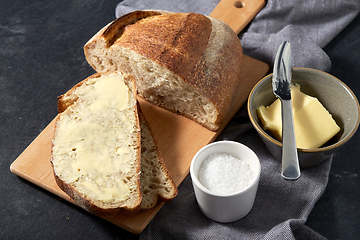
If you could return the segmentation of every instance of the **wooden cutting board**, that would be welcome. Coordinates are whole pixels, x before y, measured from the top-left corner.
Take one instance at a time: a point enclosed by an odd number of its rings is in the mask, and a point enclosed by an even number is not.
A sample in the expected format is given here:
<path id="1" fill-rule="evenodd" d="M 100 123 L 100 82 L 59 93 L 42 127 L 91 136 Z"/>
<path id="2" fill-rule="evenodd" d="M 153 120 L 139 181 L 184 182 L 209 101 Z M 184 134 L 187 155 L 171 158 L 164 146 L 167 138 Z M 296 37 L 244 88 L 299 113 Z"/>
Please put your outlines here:
<path id="1" fill-rule="evenodd" d="M 210 131 L 190 120 L 178 115 L 169 112 L 154 106 L 140 99 L 139 100 L 142 110 L 146 117 L 158 143 L 158 147 L 163 157 L 165 163 L 176 185 L 179 186 L 180 184 L 188 174 L 191 161 L 196 152 L 204 146 L 215 140 L 227 124 L 247 99 L 249 93 L 253 87 L 269 70 L 269 66 L 264 63 L 247 56 L 244 56 L 242 68 L 242 76 L 240 80 L 244 83 L 239 86 L 236 98 L 230 115 L 222 127 L 216 132 Z M 51 144 L 55 123 L 55 118 L 35 139 L 10 166 L 11 171 L 21 177 L 49 191 L 62 198 L 75 204 L 57 185 L 54 178 L 50 162 L 51 154 Z M 140 234 L 143 230 L 165 203 L 159 202 L 153 209 L 142 211 L 133 215 L 117 215 L 110 218 L 104 218 L 108 221 L 126 230 L 135 234 Z M 257 8 L 249 16 L 246 21 L 250 21 L 253 17 L 261 8 Z M 244 0 L 246 7 L 246 2 L 264 2 L 255 0 Z"/>

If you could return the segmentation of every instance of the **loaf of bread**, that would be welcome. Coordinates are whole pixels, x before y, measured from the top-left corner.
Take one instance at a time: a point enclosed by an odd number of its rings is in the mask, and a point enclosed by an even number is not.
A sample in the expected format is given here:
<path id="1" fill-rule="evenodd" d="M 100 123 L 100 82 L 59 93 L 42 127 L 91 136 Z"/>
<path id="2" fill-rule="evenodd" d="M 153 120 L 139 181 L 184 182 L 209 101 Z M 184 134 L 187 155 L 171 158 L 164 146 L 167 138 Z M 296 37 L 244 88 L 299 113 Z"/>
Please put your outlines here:
<path id="1" fill-rule="evenodd" d="M 141 175 L 140 179 L 142 196 L 141 209 L 149 209 L 155 206 L 159 199 L 165 202 L 172 200 L 177 194 L 178 190 L 171 177 L 164 163 L 161 155 L 157 147 L 157 144 L 150 127 L 140 108 L 138 109 L 141 129 Z"/>
<path id="2" fill-rule="evenodd" d="M 128 212 L 134 212 L 139 210 L 142 197 L 140 186 L 141 142 L 140 133 L 140 125 L 138 117 L 135 84 L 133 77 L 124 73 L 110 73 L 95 74 L 76 85 L 66 93 L 58 98 L 58 113 L 52 145 L 52 156 L 51 161 L 56 181 L 60 188 L 72 198 L 77 204 L 90 212 L 100 216 L 109 216 L 117 213 L 122 209 Z"/>
<path id="3" fill-rule="evenodd" d="M 173 13 L 158 11 L 136 11 L 123 16 L 117 19 L 103 28 L 86 43 L 84 50 L 87 61 L 97 72 L 120 71 L 131 74 L 135 77 L 138 94 L 148 102 L 191 119 L 211 130 L 216 131 L 226 119 L 232 103 L 239 80 L 241 72 L 242 54 L 241 44 L 237 36 L 229 26 L 222 22 L 213 18 L 194 13 Z"/>

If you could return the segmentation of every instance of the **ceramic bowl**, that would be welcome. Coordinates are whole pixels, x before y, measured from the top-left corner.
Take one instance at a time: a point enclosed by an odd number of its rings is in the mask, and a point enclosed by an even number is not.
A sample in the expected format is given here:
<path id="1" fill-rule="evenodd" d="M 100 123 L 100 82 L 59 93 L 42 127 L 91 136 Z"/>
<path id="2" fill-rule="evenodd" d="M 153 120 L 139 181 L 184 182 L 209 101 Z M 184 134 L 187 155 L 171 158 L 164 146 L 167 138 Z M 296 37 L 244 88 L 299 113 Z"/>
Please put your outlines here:
<path id="1" fill-rule="evenodd" d="M 292 77 L 292 83 L 298 83 L 302 92 L 319 99 L 322 104 L 332 115 L 334 119 L 341 129 L 339 133 L 327 144 L 319 148 L 313 149 L 298 149 L 299 164 L 302 168 L 315 166 L 321 163 L 331 155 L 351 138 L 357 130 L 359 125 L 359 103 L 356 97 L 349 87 L 346 86 L 342 81 L 331 75 L 322 71 L 306 68 L 293 68 Z M 272 73 L 258 82 L 252 90 L 248 98 L 248 113 L 252 124 L 255 128 L 269 150 L 277 160 L 281 160 L 281 153 L 282 143 L 271 136 L 268 132 L 263 130 L 256 110 L 260 105 L 269 106 L 276 98 L 272 91 Z"/>
<path id="2" fill-rule="evenodd" d="M 258 186 L 260 176 L 261 168 L 259 160 L 255 153 L 251 149 L 244 145 L 233 141 L 219 141 L 210 144 L 204 147 L 197 152 L 193 158 L 190 167 L 190 173 L 196 198 L 199 206 L 204 215 L 213 220 L 219 222 L 223 222 L 223 223 L 236 221 L 246 216 L 252 209 Z M 209 155 L 214 153 L 228 153 L 247 162 L 253 171 L 253 176 L 246 187 L 241 190 L 226 194 L 215 193 L 204 186 L 199 180 L 198 174 L 203 162 Z"/>

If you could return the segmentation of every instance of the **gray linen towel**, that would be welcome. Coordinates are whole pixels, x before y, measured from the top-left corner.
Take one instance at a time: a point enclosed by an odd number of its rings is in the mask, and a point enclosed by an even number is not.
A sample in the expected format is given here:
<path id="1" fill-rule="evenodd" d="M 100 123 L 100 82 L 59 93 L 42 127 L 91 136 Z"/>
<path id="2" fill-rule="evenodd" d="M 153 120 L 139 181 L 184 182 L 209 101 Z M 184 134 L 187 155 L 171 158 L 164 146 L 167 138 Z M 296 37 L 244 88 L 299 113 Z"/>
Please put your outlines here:
<path id="1" fill-rule="evenodd" d="M 255 151 L 261 162 L 262 171 L 258 190 L 253 209 L 246 217 L 236 222 L 223 224 L 212 221 L 205 217 L 198 207 L 189 175 L 179 187 L 179 194 L 173 201 L 165 205 L 140 235 L 140 239 L 326 239 L 313 230 L 304 225 L 313 207 L 326 188 L 332 161 L 332 157 L 316 167 L 302 170 L 302 176 L 296 181 L 285 181 L 280 175 L 281 163 L 272 157 L 250 123 L 245 104 L 224 130 L 217 140 L 232 140 L 240 142 L 248 146 Z M 307 1 L 289 0 L 269 0 L 266 5 L 248 26 L 239 35 L 246 55 L 267 63 L 272 68 L 277 48 L 283 40 L 291 41 L 294 67 L 309 67 L 327 71 L 331 68 L 330 59 L 322 49 L 328 43 L 357 16 L 360 10 L 360 2 L 356 0 L 311 0 Z M 123 0 L 116 8 L 116 17 L 135 10 L 154 9 L 166 10 L 178 12 L 193 12 L 209 15 L 220 0 L 183 0 L 179 1 L 171 0 Z"/>

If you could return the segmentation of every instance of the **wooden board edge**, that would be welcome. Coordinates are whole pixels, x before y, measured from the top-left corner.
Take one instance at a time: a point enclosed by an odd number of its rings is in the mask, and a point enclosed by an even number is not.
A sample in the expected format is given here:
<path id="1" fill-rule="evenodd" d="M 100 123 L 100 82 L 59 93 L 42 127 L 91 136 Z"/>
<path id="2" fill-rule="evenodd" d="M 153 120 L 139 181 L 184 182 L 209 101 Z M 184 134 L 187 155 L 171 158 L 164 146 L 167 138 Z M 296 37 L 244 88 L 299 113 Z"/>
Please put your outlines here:
<path id="1" fill-rule="evenodd" d="M 236 34 L 239 34 L 250 22 L 256 15 L 266 4 L 265 0 L 243 0 L 239 1 L 231 0 L 221 0 L 209 15 L 211 17 L 215 18 L 224 22 L 232 28 Z"/>

